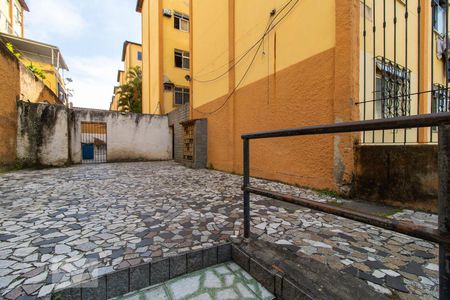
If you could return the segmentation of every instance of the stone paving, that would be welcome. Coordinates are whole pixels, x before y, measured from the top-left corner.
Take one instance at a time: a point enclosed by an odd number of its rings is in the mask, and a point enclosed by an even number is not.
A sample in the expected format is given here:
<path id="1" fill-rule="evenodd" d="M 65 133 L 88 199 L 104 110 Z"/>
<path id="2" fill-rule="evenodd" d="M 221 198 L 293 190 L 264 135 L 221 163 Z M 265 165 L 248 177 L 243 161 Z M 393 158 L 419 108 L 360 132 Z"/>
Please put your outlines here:
<path id="1" fill-rule="evenodd" d="M 0 296 L 7 299 L 16 299 L 26 295 L 42 297 L 75 283 L 157 258 L 213 246 L 240 234 L 242 230 L 242 218 L 241 177 L 210 170 L 190 170 L 172 162 L 155 162 L 74 166 L 70 168 L 17 172 L 0 175 Z M 252 196 L 252 232 L 261 239 L 281 245 L 297 253 L 325 263 L 334 269 L 352 274 L 364 280 L 375 290 L 387 294 L 396 294 L 402 298 L 438 298 L 437 245 L 356 222 L 295 206 L 273 201 L 257 196 Z M 349 206 L 351 202 L 332 198 L 312 191 L 261 180 L 252 180 L 253 185 L 262 185 L 273 190 L 295 194 L 313 200 Z M 409 220 L 432 227 L 437 225 L 437 216 L 408 210 L 404 210 L 391 217 Z"/>
<path id="2" fill-rule="evenodd" d="M 136 300 L 145 299 L 152 300 L 156 299 L 163 300 L 222 300 L 226 299 L 231 300 L 271 300 L 276 298 L 271 294 L 249 274 L 235 263 L 230 262 L 186 275 L 180 278 L 177 278 L 163 284 L 155 286 L 114 299 L 115 300 Z"/>

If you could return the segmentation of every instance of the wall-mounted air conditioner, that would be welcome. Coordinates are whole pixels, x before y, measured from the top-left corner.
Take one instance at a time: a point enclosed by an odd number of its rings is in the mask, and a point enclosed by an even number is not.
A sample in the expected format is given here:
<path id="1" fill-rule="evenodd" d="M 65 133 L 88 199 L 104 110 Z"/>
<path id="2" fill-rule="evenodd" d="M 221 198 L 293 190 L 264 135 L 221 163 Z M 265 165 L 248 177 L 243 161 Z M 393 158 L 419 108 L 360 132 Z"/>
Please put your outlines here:
<path id="1" fill-rule="evenodd" d="M 167 17 L 172 17 L 172 10 L 168 9 L 163 9 L 163 15 Z"/>

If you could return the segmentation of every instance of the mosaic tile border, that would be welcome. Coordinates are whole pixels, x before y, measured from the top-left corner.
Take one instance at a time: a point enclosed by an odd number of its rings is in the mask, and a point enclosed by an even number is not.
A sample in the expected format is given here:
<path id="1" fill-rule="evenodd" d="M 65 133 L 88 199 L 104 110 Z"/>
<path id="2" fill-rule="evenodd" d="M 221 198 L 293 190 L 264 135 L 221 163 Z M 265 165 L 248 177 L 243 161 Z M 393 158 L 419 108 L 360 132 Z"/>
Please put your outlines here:
<path id="1" fill-rule="evenodd" d="M 174 278 L 222 263 L 228 262 L 232 260 L 232 245 L 229 243 L 213 247 L 196 251 L 184 253 L 180 255 L 163 258 L 144 264 L 121 270 L 101 276 L 98 278 L 53 293 L 52 299 L 59 300 L 77 300 L 81 299 L 86 300 L 95 300 L 108 299 L 121 296 L 130 292 L 136 291 L 150 286 L 159 284 Z"/>
<path id="2" fill-rule="evenodd" d="M 295 299 L 301 295 L 305 295 L 299 287 L 282 273 L 274 269 L 270 270 L 257 261 L 236 244 L 227 243 L 222 245 L 196 251 L 184 253 L 180 255 L 160 259 L 144 264 L 104 275 L 100 277 L 54 293 L 51 299 L 58 300 L 97 300 L 114 298 L 152 286 L 160 284 L 180 276 L 191 273 L 220 264 L 233 261 L 257 280 L 258 282 L 278 299 Z"/>

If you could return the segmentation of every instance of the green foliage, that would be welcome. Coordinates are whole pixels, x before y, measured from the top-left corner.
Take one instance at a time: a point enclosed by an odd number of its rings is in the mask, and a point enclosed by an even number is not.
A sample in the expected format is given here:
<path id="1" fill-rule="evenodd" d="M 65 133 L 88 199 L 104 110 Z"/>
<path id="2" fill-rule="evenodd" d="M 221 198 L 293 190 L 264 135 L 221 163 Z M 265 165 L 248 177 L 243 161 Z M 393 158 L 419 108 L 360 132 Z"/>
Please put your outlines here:
<path id="1" fill-rule="evenodd" d="M 6 47 L 12 54 L 18 58 L 22 57 L 21 56 L 21 54 L 20 53 L 15 51 L 14 47 L 11 43 L 7 42 L 9 43 L 6 43 Z"/>
<path id="2" fill-rule="evenodd" d="M 336 192 L 331 190 L 325 189 L 321 190 L 318 190 L 317 192 L 322 195 L 334 198 L 339 198 L 339 194 Z"/>
<path id="3" fill-rule="evenodd" d="M 31 64 L 27 66 L 28 69 L 33 72 L 33 74 L 42 79 L 46 79 L 46 77 L 42 70 L 43 69 L 38 68 L 32 65 L 34 64 L 30 63 Z"/>
<path id="4" fill-rule="evenodd" d="M 136 65 L 136 67 L 129 69 L 127 75 L 127 83 L 119 87 L 119 93 L 118 107 L 120 111 L 128 112 L 141 113 L 142 111 L 142 71 L 140 67 Z"/>

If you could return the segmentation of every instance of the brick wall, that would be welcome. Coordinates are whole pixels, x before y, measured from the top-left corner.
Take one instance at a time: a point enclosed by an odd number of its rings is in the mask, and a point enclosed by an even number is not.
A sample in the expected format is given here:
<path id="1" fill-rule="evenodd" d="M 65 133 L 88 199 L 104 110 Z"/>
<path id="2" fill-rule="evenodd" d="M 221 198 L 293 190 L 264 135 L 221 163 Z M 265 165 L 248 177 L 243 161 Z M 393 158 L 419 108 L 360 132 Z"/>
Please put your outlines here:
<path id="1" fill-rule="evenodd" d="M 183 127 L 180 123 L 189 120 L 189 104 L 186 104 L 168 114 L 169 120 L 169 126 L 171 126 L 173 130 L 174 140 L 173 146 L 174 152 L 174 160 L 181 163 L 183 162 L 183 141 L 184 131 Z"/>

